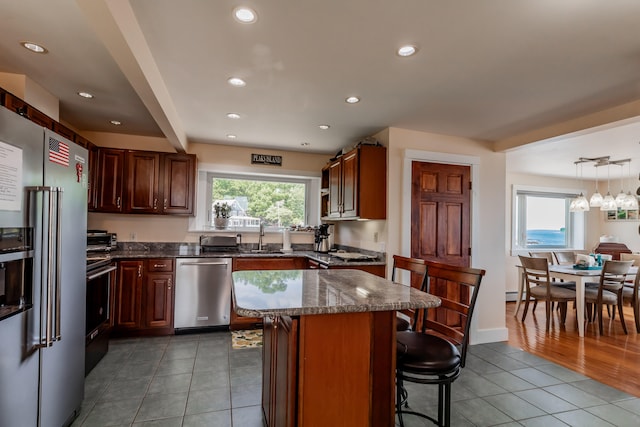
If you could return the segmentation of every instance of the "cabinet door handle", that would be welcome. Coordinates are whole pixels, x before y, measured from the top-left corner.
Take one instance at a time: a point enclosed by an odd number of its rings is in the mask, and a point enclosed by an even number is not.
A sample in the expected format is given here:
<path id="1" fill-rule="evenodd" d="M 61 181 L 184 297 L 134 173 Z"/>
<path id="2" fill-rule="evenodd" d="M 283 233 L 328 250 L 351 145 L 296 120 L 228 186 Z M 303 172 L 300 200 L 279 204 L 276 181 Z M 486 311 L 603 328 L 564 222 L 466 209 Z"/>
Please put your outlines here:
<path id="1" fill-rule="evenodd" d="M 162 268 L 166 267 L 166 264 L 154 264 L 153 267 L 156 268 Z"/>
<path id="2" fill-rule="evenodd" d="M 164 202 L 163 208 L 166 210 L 167 208 L 167 200 L 165 197 Z"/>
<path id="3" fill-rule="evenodd" d="M 116 205 L 119 210 L 121 207 L 121 198 L 119 195 L 116 200 Z"/>
<path id="4" fill-rule="evenodd" d="M 154 210 L 157 210 L 157 198 L 154 198 L 153 207 Z"/>
<path id="5" fill-rule="evenodd" d="M 169 278 L 168 283 L 168 290 L 171 290 L 172 286 L 172 280 L 173 279 Z"/>
<path id="6" fill-rule="evenodd" d="M 138 277 L 142 277 L 142 267 L 140 264 L 138 267 Z"/>

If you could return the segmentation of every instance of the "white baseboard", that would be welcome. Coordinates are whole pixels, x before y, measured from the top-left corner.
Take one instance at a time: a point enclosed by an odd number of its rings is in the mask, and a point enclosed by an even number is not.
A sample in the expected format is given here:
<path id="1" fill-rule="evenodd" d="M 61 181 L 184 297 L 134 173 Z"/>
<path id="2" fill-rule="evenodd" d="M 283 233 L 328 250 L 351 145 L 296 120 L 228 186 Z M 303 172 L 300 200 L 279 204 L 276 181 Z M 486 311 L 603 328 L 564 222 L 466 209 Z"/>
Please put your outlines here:
<path id="1" fill-rule="evenodd" d="M 505 328 L 485 329 L 481 329 L 474 332 L 470 337 L 470 345 L 478 344 L 482 344 L 495 342 L 508 341 L 508 330 L 505 326 Z"/>
<path id="2" fill-rule="evenodd" d="M 512 291 L 510 292 L 506 292 L 505 297 L 505 301 L 510 302 L 517 301 L 517 291 Z"/>

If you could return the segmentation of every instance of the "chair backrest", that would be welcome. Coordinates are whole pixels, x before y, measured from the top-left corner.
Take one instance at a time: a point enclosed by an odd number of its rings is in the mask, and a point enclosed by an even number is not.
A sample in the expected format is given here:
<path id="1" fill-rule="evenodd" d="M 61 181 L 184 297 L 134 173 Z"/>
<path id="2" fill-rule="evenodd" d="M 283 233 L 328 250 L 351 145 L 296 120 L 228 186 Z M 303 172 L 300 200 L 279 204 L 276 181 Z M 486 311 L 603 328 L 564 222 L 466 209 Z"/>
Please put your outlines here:
<path id="1" fill-rule="evenodd" d="M 532 257 L 528 257 L 520 255 L 519 257 L 521 265 L 524 270 L 525 281 L 527 296 L 532 286 L 546 286 L 547 290 L 547 298 L 550 298 L 551 294 L 549 270 L 549 263 L 544 258 Z"/>
<path id="2" fill-rule="evenodd" d="M 427 268 L 424 260 L 405 257 L 398 255 L 393 256 L 392 282 L 401 283 L 400 278 L 402 272 L 405 271 L 410 272 L 410 286 L 420 290 L 425 291 L 427 282 L 426 277 Z M 406 318 L 410 322 L 415 318 L 415 310 L 413 309 L 399 310 Z"/>
<path id="3" fill-rule="evenodd" d="M 414 322 L 417 330 L 435 334 L 447 339 L 459 347 L 461 356 L 461 365 L 464 366 L 469 339 L 469 331 L 482 279 L 485 274 L 485 270 L 451 265 L 429 261 L 426 261 L 427 273 L 427 282 L 426 291 L 441 298 L 441 306 L 434 308 L 417 310 Z"/>
<path id="4" fill-rule="evenodd" d="M 600 278 L 600 288 L 602 289 L 605 284 L 609 289 L 613 286 L 617 286 L 622 287 L 626 280 L 626 276 L 634 262 L 633 260 L 623 261 L 618 261 L 608 260 L 604 262 Z"/>
<path id="5" fill-rule="evenodd" d="M 576 253 L 573 251 L 557 251 L 553 252 L 557 264 L 562 265 L 572 265 L 576 263 Z"/>
<path id="6" fill-rule="evenodd" d="M 640 266 L 640 254 L 636 254 L 632 253 L 631 254 L 627 253 L 621 253 L 620 256 L 620 260 L 624 261 L 633 260 L 635 266 Z"/>
<path id="7" fill-rule="evenodd" d="M 548 264 L 554 264 L 554 257 L 552 253 L 553 252 L 529 252 L 530 257 L 541 258 L 546 258 L 548 262 Z"/>

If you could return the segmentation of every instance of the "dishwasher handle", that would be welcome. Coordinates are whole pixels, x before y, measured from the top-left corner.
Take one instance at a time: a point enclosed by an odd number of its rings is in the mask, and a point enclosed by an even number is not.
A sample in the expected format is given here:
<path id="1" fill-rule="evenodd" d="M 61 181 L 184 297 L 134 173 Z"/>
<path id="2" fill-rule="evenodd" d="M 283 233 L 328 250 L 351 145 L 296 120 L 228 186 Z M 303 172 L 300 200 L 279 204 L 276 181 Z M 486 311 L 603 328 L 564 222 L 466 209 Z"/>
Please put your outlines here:
<path id="1" fill-rule="evenodd" d="M 194 266 L 198 266 L 202 265 L 204 266 L 215 265 L 219 265 L 227 267 L 229 263 L 225 262 L 216 262 L 213 261 L 209 262 L 180 262 L 180 266 L 181 265 L 189 266 L 188 265 Z"/>

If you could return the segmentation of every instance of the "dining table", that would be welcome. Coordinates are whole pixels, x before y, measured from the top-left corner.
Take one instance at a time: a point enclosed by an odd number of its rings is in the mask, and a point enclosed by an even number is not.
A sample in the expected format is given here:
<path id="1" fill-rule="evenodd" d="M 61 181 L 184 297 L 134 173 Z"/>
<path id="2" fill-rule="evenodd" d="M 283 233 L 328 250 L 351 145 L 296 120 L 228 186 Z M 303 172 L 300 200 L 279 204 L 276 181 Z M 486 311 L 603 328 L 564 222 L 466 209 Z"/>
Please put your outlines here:
<path id="1" fill-rule="evenodd" d="M 549 265 L 549 272 L 552 277 L 559 280 L 568 281 L 572 281 L 576 283 L 576 314 L 579 336 L 584 338 L 585 322 L 584 324 L 585 293 L 586 283 L 598 283 L 603 268 L 579 268 L 573 265 Z M 524 272 L 524 268 L 518 264 L 520 272 L 520 277 L 515 314 L 517 316 L 524 292 L 526 278 Z M 632 266 L 628 272 L 628 276 L 636 276 L 638 267 Z"/>

